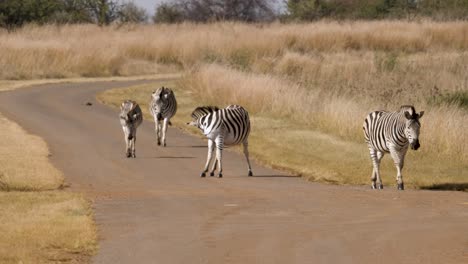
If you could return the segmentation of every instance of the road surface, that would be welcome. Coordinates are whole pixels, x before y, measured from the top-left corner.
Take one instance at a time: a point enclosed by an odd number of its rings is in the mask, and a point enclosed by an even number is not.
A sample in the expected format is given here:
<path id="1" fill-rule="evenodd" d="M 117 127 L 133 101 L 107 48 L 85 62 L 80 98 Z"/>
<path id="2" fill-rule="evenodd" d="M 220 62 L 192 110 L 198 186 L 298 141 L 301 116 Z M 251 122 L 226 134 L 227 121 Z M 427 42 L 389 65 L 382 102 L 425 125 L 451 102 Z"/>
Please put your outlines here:
<path id="1" fill-rule="evenodd" d="M 409 190 L 397 191 L 390 184 L 384 191 L 374 191 L 362 186 L 334 186 L 307 182 L 300 178 L 253 164 L 254 177 L 247 177 L 247 167 L 243 156 L 227 150 L 224 156 L 224 179 L 198 176 L 205 162 L 207 145 L 204 141 L 185 134 L 174 128 L 168 130 L 167 148 L 157 147 L 152 123 L 146 120 L 137 132 L 136 159 L 125 159 L 124 142 L 117 111 L 100 104 L 94 99 L 97 92 L 116 87 L 122 87 L 139 83 L 134 81 L 44 85 L 0 93 L 0 111 L 30 132 L 45 138 L 51 150 L 51 161 L 63 171 L 72 189 L 85 193 L 95 201 L 95 215 L 99 231 L 99 252 L 91 261 L 98 263 L 297 263 L 468 263 L 468 194 L 459 192 L 442 192 Z M 93 102 L 92 106 L 85 106 L 87 101 Z"/>

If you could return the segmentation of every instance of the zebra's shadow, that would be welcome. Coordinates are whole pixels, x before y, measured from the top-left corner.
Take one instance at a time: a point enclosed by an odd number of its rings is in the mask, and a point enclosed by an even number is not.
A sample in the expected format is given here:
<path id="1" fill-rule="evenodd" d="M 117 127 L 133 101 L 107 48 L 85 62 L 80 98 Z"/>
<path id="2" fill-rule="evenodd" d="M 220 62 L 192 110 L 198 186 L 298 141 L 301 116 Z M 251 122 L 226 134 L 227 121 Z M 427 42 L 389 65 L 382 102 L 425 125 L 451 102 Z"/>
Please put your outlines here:
<path id="1" fill-rule="evenodd" d="M 168 148 L 207 148 L 207 145 L 191 145 L 193 146 L 187 145 L 181 145 L 177 146 L 168 146 Z"/>
<path id="2" fill-rule="evenodd" d="M 449 191 L 463 191 L 468 192 L 468 182 L 464 182 L 466 183 L 444 183 L 422 186 L 421 189 L 426 190 L 430 190 Z"/>
<path id="3" fill-rule="evenodd" d="M 148 156 L 146 157 L 138 157 L 136 158 L 145 159 L 193 159 L 197 157 L 187 156 Z"/>
<path id="4" fill-rule="evenodd" d="M 298 175 L 280 175 L 276 174 L 268 175 L 255 175 L 255 174 L 252 176 L 249 177 L 266 178 L 299 178 L 302 176 Z"/>

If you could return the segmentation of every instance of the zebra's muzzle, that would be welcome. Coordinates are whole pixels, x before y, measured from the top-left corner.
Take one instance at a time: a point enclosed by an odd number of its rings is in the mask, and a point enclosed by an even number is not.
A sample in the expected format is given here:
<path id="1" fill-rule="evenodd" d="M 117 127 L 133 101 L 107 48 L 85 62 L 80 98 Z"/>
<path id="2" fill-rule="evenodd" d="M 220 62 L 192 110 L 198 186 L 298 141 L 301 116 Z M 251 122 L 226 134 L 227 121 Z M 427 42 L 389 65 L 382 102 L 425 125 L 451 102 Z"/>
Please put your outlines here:
<path id="1" fill-rule="evenodd" d="M 411 149 L 416 150 L 418 150 L 420 146 L 419 140 L 416 140 L 416 141 L 410 144 Z"/>

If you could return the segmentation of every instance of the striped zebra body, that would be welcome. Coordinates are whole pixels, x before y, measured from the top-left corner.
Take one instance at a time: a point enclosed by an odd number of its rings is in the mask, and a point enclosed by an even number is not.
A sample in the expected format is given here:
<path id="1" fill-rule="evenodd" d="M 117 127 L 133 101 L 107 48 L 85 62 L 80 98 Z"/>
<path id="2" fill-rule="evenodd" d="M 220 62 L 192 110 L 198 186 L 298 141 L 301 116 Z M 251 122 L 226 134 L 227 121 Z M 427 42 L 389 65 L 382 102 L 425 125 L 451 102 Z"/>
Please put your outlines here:
<path id="1" fill-rule="evenodd" d="M 120 111 L 120 121 L 124 133 L 126 145 L 126 156 L 136 158 L 135 152 L 136 132 L 138 126 L 143 122 L 143 117 L 141 109 L 135 101 L 127 100 L 121 104 Z"/>
<path id="2" fill-rule="evenodd" d="M 167 126 L 171 124 L 170 119 L 176 114 L 177 110 L 177 102 L 174 95 L 173 91 L 169 88 L 162 87 L 157 90 L 153 92 L 149 110 L 153 117 L 155 122 L 155 129 L 157 140 L 158 146 L 162 143 L 165 148 L 166 145 L 166 138 Z"/>
<path id="3" fill-rule="evenodd" d="M 419 142 L 420 118 L 424 115 L 424 110 L 418 114 L 413 106 L 401 106 L 398 112 L 377 111 L 371 112 L 366 118 L 363 125 L 365 140 L 368 145 L 370 156 L 373 164 L 372 183 L 372 188 L 382 189 L 383 185 L 381 180 L 379 168 L 381 160 L 385 153 L 390 153 L 397 169 L 397 181 L 398 189 L 403 190 L 404 185 L 401 173 L 404 165 L 404 159 L 409 146 L 416 151 L 420 146 Z"/>
<path id="4" fill-rule="evenodd" d="M 211 161 L 214 148 L 216 145 L 216 157 L 209 176 L 213 176 L 218 164 L 219 166 L 219 172 L 218 176 L 222 178 L 222 151 L 225 146 L 243 144 L 244 154 L 248 164 L 248 175 L 252 176 L 251 164 L 249 160 L 248 145 L 248 138 L 250 131 L 250 121 L 248 113 L 243 107 L 236 105 L 231 105 L 223 109 L 220 109 L 216 107 L 209 106 L 199 107 L 194 110 L 192 114 L 193 121 L 188 124 L 198 127 L 208 139 L 208 150 L 207 161 L 204 170 L 201 174 L 203 178 L 207 172 Z"/>

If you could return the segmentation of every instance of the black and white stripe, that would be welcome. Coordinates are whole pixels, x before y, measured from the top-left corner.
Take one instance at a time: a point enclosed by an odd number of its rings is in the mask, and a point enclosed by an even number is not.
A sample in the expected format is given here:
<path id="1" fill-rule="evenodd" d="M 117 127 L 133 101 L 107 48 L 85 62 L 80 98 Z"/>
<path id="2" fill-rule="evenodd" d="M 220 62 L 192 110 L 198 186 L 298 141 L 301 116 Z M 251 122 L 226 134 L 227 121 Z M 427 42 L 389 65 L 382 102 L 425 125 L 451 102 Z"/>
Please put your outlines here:
<path id="1" fill-rule="evenodd" d="M 162 87 L 152 93 L 152 99 L 150 103 L 150 112 L 154 118 L 155 124 L 155 128 L 157 139 L 158 145 L 161 145 L 161 140 L 164 147 L 166 146 L 166 139 L 167 125 L 171 125 L 170 119 L 176 114 L 177 110 L 177 102 L 173 91 L 169 88 Z"/>
<path id="2" fill-rule="evenodd" d="M 372 188 L 382 189 L 383 185 L 381 179 L 379 170 L 380 162 L 385 153 L 390 153 L 397 169 L 397 178 L 398 189 L 403 190 L 404 186 L 401 172 L 404 165 L 404 159 L 409 146 L 416 151 L 420 146 L 419 141 L 420 123 L 419 119 L 424 115 L 424 110 L 417 114 L 413 106 L 401 106 L 398 112 L 393 112 L 379 111 L 371 112 L 366 118 L 363 127 L 365 139 L 368 146 L 373 165 L 372 182 Z"/>
<path id="3" fill-rule="evenodd" d="M 126 145 L 126 156 L 135 158 L 135 149 L 136 135 L 136 131 L 138 127 L 143 121 L 143 117 L 142 112 L 139 106 L 135 101 L 130 100 L 126 100 L 121 104 L 119 118 L 120 116 L 120 121 L 124 133 Z"/>
<path id="4" fill-rule="evenodd" d="M 249 159 L 248 146 L 248 138 L 250 131 L 250 122 L 248 113 L 243 107 L 236 105 L 231 105 L 223 109 L 219 109 L 218 107 L 206 106 L 196 108 L 191 114 L 193 121 L 188 124 L 198 127 L 208 139 L 208 150 L 207 161 L 204 170 L 200 175 L 204 178 L 212 158 L 212 155 L 215 145 L 217 149 L 216 158 L 211 169 L 210 176 L 214 176 L 214 172 L 216 169 L 218 163 L 219 167 L 219 172 L 218 176 L 222 178 L 222 151 L 225 145 L 232 145 L 243 144 L 244 153 L 248 164 L 248 175 L 253 176 Z"/>

